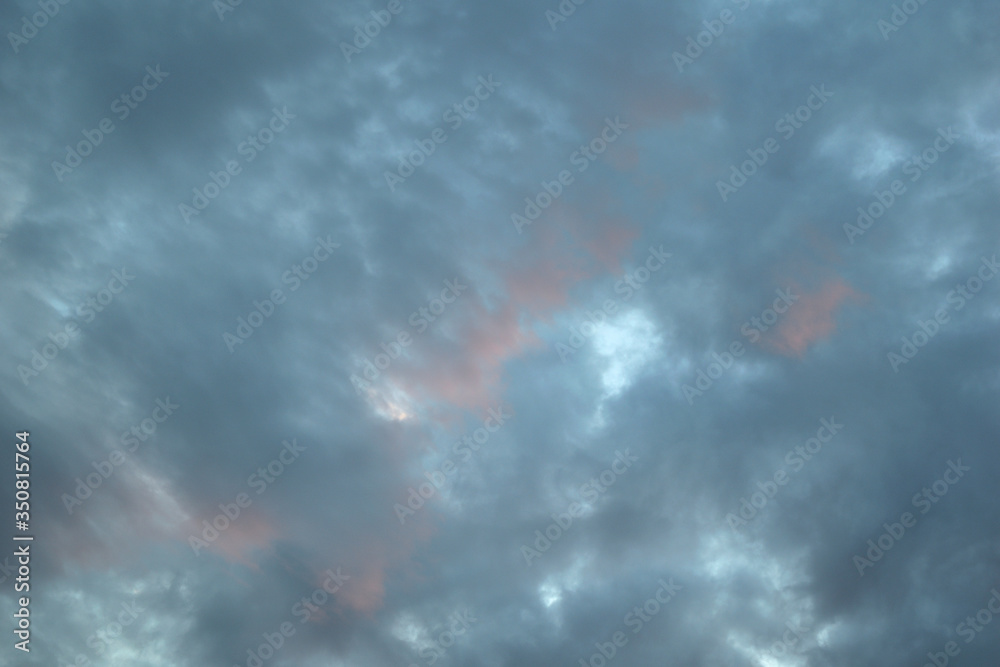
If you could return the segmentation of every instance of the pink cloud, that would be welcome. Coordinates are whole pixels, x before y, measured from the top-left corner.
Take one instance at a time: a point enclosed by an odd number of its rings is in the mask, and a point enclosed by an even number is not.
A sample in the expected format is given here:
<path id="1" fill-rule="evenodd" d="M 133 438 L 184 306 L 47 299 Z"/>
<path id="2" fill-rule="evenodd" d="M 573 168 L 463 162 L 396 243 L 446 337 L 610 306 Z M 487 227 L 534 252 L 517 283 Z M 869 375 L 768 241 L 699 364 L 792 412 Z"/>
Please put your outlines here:
<path id="1" fill-rule="evenodd" d="M 763 344 L 770 349 L 785 356 L 802 357 L 809 347 L 833 334 L 836 329 L 836 313 L 845 300 L 860 300 L 864 297 L 841 279 L 834 279 L 823 284 L 817 291 L 810 293 L 803 293 L 795 288 L 791 291 L 800 293 L 799 301 L 791 306 L 771 335 L 765 336 Z"/>
<path id="2" fill-rule="evenodd" d="M 447 325 L 448 339 L 423 340 L 419 358 L 411 362 L 403 361 L 389 371 L 392 378 L 409 396 L 435 403 L 444 403 L 463 410 L 484 410 L 497 405 L 503 393 L 503 368 L 506 363 L 542 343 L 533 331 L 538 322 L 551 322 L 556 313 L 571 306 L 571 290 L 583 281 L 609 273 L 617 273 L 639 232 L 624 219 L 605 217 L 593 223 L 567 205 L 554 205 L 544 223 L 529 232 L 532 236 L 529 244 L 521 248 L 518 265 L 494 265 L 503 293 L 489 298 L 476 292 L 465 296 L 463 303 L 455 308 L 454 319 Z"/>

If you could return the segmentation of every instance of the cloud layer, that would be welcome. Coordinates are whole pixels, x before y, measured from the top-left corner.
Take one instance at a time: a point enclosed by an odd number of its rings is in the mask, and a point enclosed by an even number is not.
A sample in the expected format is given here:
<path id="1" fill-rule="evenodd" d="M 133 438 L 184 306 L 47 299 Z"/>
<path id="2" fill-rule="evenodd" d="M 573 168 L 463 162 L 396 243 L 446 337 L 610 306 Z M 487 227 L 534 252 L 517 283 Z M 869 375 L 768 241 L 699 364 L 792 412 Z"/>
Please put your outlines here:
<path id="1" fill-rule="evenodd" d="M 0 9 L 8 44 L 0 62 L 0 241 L 3 425 L 32 439 L 32 652 L 3 647 L 13 664 L 174 666 L 651 665 L 798 667 L 931 664 L 936 654 L 966 665 L 992 664 L 1000 653 L 991 606 L 1000 604 L 997 471 L 1000 293 L 996 264 L 1000 145 L 995 7 L 984 0 L 885 3 L 746 0 L 683 3 L 383 2 L 17 2 Z M 10 557 L 2 570 L 4 616 L 17 608 Z"/>

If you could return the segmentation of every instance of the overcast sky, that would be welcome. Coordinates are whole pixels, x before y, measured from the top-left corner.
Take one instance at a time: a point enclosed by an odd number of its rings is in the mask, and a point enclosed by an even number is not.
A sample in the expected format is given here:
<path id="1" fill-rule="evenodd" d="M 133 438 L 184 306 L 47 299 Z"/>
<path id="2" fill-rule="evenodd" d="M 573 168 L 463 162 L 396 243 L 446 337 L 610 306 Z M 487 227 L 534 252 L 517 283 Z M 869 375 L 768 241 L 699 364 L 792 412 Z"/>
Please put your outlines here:
<path id="1" fill-rule="evenodd" d="M 995 3 L 985 0 L 722 0 L 681 2 L 392 0 L 282 3 L 196 0 L 14 0 L 0 6 L 5 42 L 0 49 L 0 422 L 12 453 L 15 431 L 31 432 L 31 653 L 13 648 L 14 558 L 2 562 L 3 665 L 154 667 L 531 666 L 824 667 L 995 664 L 1000 657 L 999 414 L 1000 229 L 1000 46 Z M 13 468 L 3 469 L 3 506 L 13 515 Z"/>

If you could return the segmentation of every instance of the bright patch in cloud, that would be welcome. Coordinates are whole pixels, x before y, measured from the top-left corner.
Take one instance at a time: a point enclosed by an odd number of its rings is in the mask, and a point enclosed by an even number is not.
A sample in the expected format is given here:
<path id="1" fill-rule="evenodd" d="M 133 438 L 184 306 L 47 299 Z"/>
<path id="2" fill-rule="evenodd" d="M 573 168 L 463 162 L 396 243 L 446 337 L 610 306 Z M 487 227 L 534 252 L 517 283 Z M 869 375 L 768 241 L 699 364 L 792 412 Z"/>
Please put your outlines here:
<path id="1" fill-rule="evenodd" d="M 655 325 L 642 310 L 632 310 L 612 322 L 603 323 L 597 326 L 594 338 L 595 351 L 605 359 L 605 368 L 601 378 L 607 397 L 616 396 L 632 384 L 643 367 L 658 356 L 663 340 Z"/>

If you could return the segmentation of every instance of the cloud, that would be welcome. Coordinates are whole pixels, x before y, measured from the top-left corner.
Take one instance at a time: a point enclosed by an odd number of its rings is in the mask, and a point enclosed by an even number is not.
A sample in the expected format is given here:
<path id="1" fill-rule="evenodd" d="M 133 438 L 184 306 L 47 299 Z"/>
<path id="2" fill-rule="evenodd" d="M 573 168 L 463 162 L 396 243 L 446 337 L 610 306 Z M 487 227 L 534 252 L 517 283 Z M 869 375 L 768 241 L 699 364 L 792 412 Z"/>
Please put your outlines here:
<path id="1" fill-rule="evenodd" d="M 777 352 L 787 356 L 802 357 L 810 347 L 834 334 L 836 330 L 836 315 L 843 302 L 848 300 L 859 301 L 863 297 L 844 282 L 834 280 L 824 284 L 816 291 L 802 294 L 800 302 L 789 308 L 789 313 L 775 328 L 773 335 L 765 338 L 764 345 Z"/>
<path id="2" fill-rule="evenodd" d="M 894 6 L 859 2 L 583 3 L 552 31 L 548 3 L 391 3 L 239 4 L 221 18 L 211 2 L 99 2 L 63 4 L 28 41 L 0 57 L 0 280 L 0 422 L 31 437 L 32 652 L 7 660 L 18 664 L 243 665 L 287 622 L 293 627 L 266 667 L 427 664 L 447 642 L 454 615 L 471 609 L 476 619 L 435 660 L 435 665 L 577 665 L 625 631 L 611 664 L 802 665 L 920 665 L 955 640 L 964 664 L 992 664 L 1000 644 L 990 626 L 967 643 L 957 626 L 985 605 L 997 576 L 996 415 L 998 293 L 992 280 L 958 309 L 952 296 L 996 250 L 997 178 L 996 56 L 986 0 L 926 3 L 886 40 L 878 28 Z M 971 469 L 861 578 L 852 558 L 868 548 L 958 458 Z M 723 202 L 715 184 L 778 131 L 774 123 L 800 107 L 814 85 L 834 95 Z M 842 230 L 898 177 L 907 191 L 852 244 Z M 886 357 L 943 307 L 951 318 L 897 374 Z M 197 555 L 188 542 L 242 492 L 254 501 Z M 440 126 L 449 131 L 411 176 L 391 190 L 384 179 Z M 272 463 L 291 438 L 307 449 L 257 496 L 247 479 Z M 627 297 L 615 287 L 644 263 L 650 246 L 671 254 L 670 263 Z M 123 119 L 111 107 L 157 66 L 170 75 Z M 754 343 L 740 328 L 772 307 L 779 289 L 799 296 Z M 455 127 L 444 117 L 488 75 L 502 84 Z M 906 171 L 945 126 L 958 137 L 915 182 Z M 129 452 L 129 436 L 166 396 L 182 406 Z M 734 532 L 726 515 L 769 492 L 779 470 L 787 476 L 753 522 Z M 5 33 L 22 31 L 44 7 L 25 0 L 0 7 Z M 588 490 L 625 448 L 638 458 L 632 469 L 595 497 Z M 562 532 L 528 568 L 519 548 L 552 524 Z M 555 349 L 600 310 L 605 316 L 574 354 L 562 359 Z M 178 209 L 224 174 L 230 179 L 187 224 Z M 468 443 L 500 404 L 513 417 L 474 451 Z M 337 568 L 350 578 L 304 616 L 303 605 Z M 642 610 L 663 579 L 683 587 L 656 615 Z M 520 231 L 510 220 L 542 192 L 554 200 Z M 394 507 L 419 487 L 430 497 L 402 524 Z M 114 639 L 106 635 L 125 603 L 146 609 Z M 3 614 L 18 608 L 8 564 L 0 558 Z M 701 55 L 679 73 L 674 56 L 690 38 L 703 43 Z M 811 452 L 821 418 L 844 424 L 834 440 Z M 89 154 L 60 180 L 53 169 L 69 148 Z M 92 494 L 69 513 L 63 499 L 93 474 Z M 110 301 L 102 293 L 122 266 L 136 277 Z M 712 363 L 736 341 L 746 348 L 718 378 Z M 628 126 L 602 153 L 594 142 L 611 120 Z M 709 373 L 712 387 L 689 404 L 680 388 Z M 277 107 L 295 115 L 282 133 L 262 134 Z M 340 246 L 312 270 L 317 237 Z M 242 322 L 253 331 L 231 350 L 226 339 Z M 447 303 L 441 293 L 455 279 L 468 287 Z M 557 196 L 547 192 L 563 170 L 573 177 Z M 776 647 L 795 635 L 794 656 L 776 657 Z M 724 8 L 739 19 L 712 36 Z M 4 484 L 0 504 L 13 508 L 14 489 Z M 368 43 L 347 61 L 341 44 Z M 649 616 L 636 634 L 626 619 Z M 115 130 L 93 133 L 108 116 Z"/>

